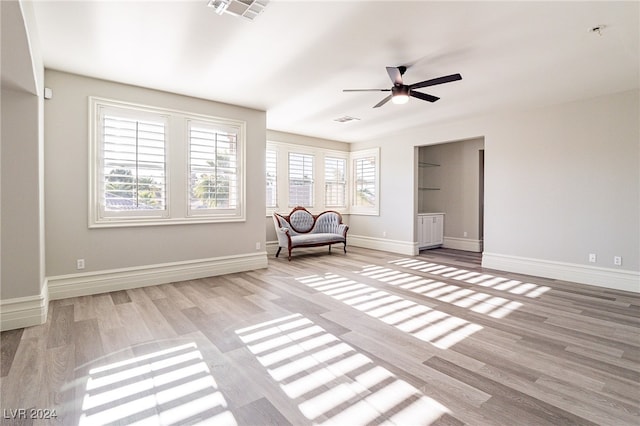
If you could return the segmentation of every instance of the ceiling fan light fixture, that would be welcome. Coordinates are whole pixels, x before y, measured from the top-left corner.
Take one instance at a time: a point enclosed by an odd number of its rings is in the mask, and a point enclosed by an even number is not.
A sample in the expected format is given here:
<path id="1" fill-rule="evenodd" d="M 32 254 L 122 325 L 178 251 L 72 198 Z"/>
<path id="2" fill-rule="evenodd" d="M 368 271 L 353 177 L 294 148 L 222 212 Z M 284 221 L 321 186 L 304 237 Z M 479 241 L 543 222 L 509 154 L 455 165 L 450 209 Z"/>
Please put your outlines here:
<path id="1" fill-rule="evenodd" d="M 409 98 L 409 90 L 407 86 L 397 86 L 392 88 L 392 99 L 391 99 L 394 104 L 404 104 L 408 102 Z"/>
<path id="2" fill-rule="evenodd" d="M 404 104 L 408 102 L 409 98 L 409 96 L 405 95 L 395 95 L 394 97 L 393 95 L 392 102 L 395 104 Z"/>

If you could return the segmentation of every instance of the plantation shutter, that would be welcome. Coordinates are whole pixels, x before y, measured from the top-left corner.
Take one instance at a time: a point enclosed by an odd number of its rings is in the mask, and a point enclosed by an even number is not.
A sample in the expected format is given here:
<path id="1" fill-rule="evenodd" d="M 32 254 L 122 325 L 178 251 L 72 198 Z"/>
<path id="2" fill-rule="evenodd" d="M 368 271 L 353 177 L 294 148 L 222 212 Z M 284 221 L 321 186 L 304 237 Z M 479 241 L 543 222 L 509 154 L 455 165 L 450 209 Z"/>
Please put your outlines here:
<path id="1" fill-rule="evenodd" d="M 211 210 L 234 209 L 238 207 L 239 184 L 238 177 L 238 155 L 237 136 L 235 132 L 227 131 L 203 124 L 189 123 L 189 168 L 190 190 L 189 206 L 192 212 Z"/>
<path id="2" fill-rule="evenodd" d="M 346 159 L 325 157 L 325 207 L 346 207 Z"/>
<path id="3" fill-rule="evenodd" d="M 376 157 L 374 156 L 369 157 L 359 158 L 354 160 L 354 170 L 355 184 L 354 205 L 356 206 L 371 207 L 375 206 L 376 202 Z"/>
<path id="4" fill-rule="evenodd" d="M 266 208 L 277 208 L 277 151 L 273 150 L 267 150 L 266 153 Z"/>
<path id="5" fill-rule="evenodd" d="M 102 134 L 100 180 L 100 201 L 103 212 L 133 212 L 166 210 L 166 158 L 165 154 L 166 136 L 166 125 L 163 120 L 139 119 L 114 114 L 104 113 L 101 121 L 102 125 L 101 130 Z"/>
<path id="6" fill-rule="evenodd" d="M 289 207 L 294 207 L 298 206 L 313 207 L 313 165 L 314 159 L 313 155 L 296 153 L 289 153 Z"/>

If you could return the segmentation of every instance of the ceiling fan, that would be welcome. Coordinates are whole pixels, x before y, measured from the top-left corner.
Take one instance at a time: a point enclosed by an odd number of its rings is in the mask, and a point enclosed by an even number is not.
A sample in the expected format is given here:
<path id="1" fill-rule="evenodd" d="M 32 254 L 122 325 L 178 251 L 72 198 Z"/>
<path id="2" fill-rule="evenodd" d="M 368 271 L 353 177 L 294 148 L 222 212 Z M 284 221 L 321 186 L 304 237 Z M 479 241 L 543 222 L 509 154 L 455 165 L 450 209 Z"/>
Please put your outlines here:
<path id="1" fill-rule="evenodd" d="M 377 108 L 385 104 L 390 100 L 396 104 L 403 104 L 407 102 L 410 96 L 430 102 L 434 102 L 441 98 L 435 96 L 416 91 L 416 89 L 461 80 L 462 76 L 459 74 L 454 74 L 436 78 L 408 85 L 403 84 L 402 76 L 408 68 L 404 66 L 397 67 L 386 67 L 387 72 L 394 85 L 389 89 L 344 89 L 343 92 L 374 91 L 391 92 L 391 94 L 378 103 L 372 108 Z"/>

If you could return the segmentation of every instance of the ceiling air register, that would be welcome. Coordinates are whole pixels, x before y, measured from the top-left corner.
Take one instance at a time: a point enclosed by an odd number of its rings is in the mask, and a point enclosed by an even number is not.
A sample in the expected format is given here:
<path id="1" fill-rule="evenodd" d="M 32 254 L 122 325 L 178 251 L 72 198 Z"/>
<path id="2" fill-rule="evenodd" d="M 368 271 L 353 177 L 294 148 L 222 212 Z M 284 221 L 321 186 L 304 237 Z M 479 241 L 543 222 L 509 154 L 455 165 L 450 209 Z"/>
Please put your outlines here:
<path id="1" fill-rule="evenodd" d="M 221 15 L 226 13 L 231 15 L 243 17 L 249 20 L 254 20 L 264 9 L 270 0 L 209 0 L 207 4 L 210 7 L 214 9 L 217 14 Z"/>

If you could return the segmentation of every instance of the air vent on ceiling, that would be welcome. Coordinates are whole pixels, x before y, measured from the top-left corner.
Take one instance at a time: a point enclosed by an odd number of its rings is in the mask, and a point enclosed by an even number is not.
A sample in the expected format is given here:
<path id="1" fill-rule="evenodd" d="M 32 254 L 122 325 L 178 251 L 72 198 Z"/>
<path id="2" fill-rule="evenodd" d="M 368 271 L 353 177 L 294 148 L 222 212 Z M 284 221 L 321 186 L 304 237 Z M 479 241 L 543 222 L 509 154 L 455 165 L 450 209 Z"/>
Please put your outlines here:
<path id="1" fill-rule="evenodd" d="M 337 122 L 343 123 L 351 121 L 356 121 L 361 119 L 357 118 L 345 115 L 346 116 L 339 117 L 333 120 Z"/>
<path id="2" fill-rule="evenodd" d="M 214 8 L 216 13 L 220 15 L 227 13 L 236 16 L 240 16 L 253 21 L 264 9 L 270 0 L 209 0 L 207 5 L 212 8 Z"/>

